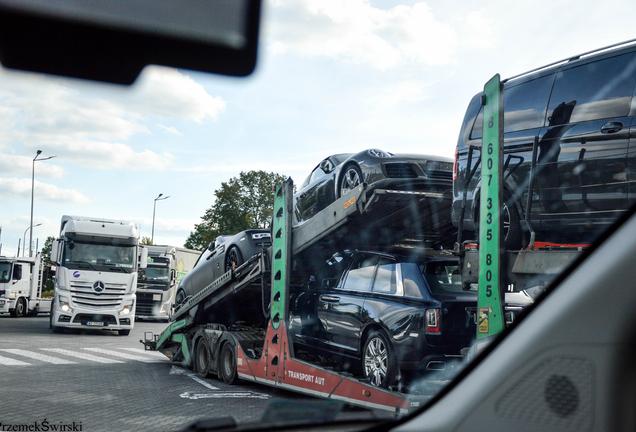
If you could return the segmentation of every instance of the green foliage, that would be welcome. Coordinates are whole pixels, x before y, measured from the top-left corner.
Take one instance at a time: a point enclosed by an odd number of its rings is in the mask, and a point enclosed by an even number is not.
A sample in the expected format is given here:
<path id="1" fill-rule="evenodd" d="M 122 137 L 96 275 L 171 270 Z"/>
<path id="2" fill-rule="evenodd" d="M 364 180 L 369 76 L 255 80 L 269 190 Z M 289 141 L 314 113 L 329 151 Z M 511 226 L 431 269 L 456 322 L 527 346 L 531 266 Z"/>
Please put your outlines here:
<path id="1" fill-rule="evenodd" d="M 140 245 L 152 245 L 151 238 L 146 236 L 145 236 L 141 238 L 139 242 Z"/>
<path id="2" fill-rule="evenodd" d="M 197 224 L 184 244 L 185 248 L 203 250 L 219 235 L 235 234 L 246 229 L 267 228 L 272 218 L 274 195 L 274 187 L 286 180 L 286 176 L 275 173 L 268 173 L 264 171 L 240 172 L 239 177 L 232 178 L 227 182 L 223 182 L 220 188 L 214 191 L 215 199 L 214 204 L 208 209 L 202 217 L 202 222 Z"/>
<path id="3" fill-rule="evenodd" d="M 55 241 L 55 238 L 51 236 L 48 236 L 45 241 L 44 245 L 41 250 L 41 255 L 44 262 L 48 264 L 55 264 L 50 260 L 52 245 L 53 241 Z"/>

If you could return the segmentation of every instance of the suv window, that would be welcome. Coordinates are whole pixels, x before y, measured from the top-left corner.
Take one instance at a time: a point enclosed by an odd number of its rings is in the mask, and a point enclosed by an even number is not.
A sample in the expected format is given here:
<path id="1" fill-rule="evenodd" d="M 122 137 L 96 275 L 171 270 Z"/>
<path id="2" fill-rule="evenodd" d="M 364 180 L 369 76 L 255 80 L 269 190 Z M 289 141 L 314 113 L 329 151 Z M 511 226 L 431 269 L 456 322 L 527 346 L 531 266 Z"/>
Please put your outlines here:
<path id="1" fill-rule="evenodd" d="M 374 255 L 366 255 L 362 254 L 355 257 L 355 258 L 343 284 L 342 288 L 347 290 L 362 291 L 370 291 L 376 265 L 378 261 L 379 257 Z"/>
<path id="2" fill-rule="evenodd" d="M 441 294 L 463 292 L 459 267 L 457 262 L 431 261 L 433 262 L 424 263 L 419 265 L 421 271 L 430 289 L 433 294 Z M 471 289 L 471 292 L 477 290 Z"/>
<path id="3" fill-rule="evenodd" d="M 547 104 L 554 77 L 552 74 L 510 87 L 506 88 L 504 94 L 504 133 L 513 132 L 530 129 L 539 128 L 544 125 Z M 475 121 L 471 135 L 471 139 L 478 139 L 482 137 L 483 121 L 483 114 L 481 108 Z"/>
<path id="4" fill-rule="evenodd" d="M 395 294 L 397 291 L 397 281 L 396 264 L 393 259 L 383 257 L 380 258 L 373 287 L 373 292 L 388 294 Z"/>
<path id="5" fill-rule="evenodd" d="M 636 58 L 634 53 L 630 53 L 560 71 L 557 75 L 550 100 L 548 112 L 549 119 L 548 123 L 552 126 L 562 124 L 616 117 L 628 116 L 636 75 Z M 555 108 L 573 103 L 573 109 L 570 116 L 563 116 L 555 115 Z"/>

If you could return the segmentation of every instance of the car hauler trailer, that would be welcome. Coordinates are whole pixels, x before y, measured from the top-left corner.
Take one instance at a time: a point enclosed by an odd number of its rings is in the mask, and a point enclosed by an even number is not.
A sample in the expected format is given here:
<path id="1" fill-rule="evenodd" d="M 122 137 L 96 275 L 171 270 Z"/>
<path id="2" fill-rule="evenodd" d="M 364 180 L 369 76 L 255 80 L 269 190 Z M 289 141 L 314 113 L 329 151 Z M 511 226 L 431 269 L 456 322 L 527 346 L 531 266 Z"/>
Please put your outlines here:
<path id="1" fill-rule="evenodd" d="M 122 335 L 128 335 L 134 326 L 138 266 L 145 267 L 147 260 L 147 250 L 138 245 L 138 235 L 135 225 L 126 221 L 76 216 L 63 216 L 61 222 L 60 237 L 52 243 L 51 260 L 57 264 L 57 273 L 54 291 L 54 299 L 50 316 L 50 326 L 54 333 L 60 333 L 66 328 L 84 328 L 116 330 Z"/>
<path id="2" fill-rule="evenodd" d="M 42 261 L 42 257 L 39 252 L 35 257 L 8 257 L 0 256 L 0 313 L 9 313 L 14 317 L 19 317 L 41 313 L 50 312 L 52 298 L 42 298 L 42 291 L 47 279 L 45 267 Z"/>
<path id="3" fill-rule="evenodd" d="M 404 414 L 420 407 L 429 397 L 422 395 L 410 395 L 396 391 L 379 388 L 351 376 L 296 357 L 288 330 L 290 291 L 293 254 L 313 255 L 320 244 L 337 245 L 346 244 L 367 245 L 373 240 L 368 237 L 354 236 L 354 226 L 390 226 L 386 221 L 391 218 L 396 227 L 400 224 L 399 219 L 392 219 L 404 206 L 404 200 L 410 200 L 418 207 L 436 206 L 447 209 L 451 198 L 444 195 L 394 194 L 390 191 L 376 191 L 368 198 L 362 186 L 337 200 L 306 223 L 292 228 L 292 184 L 290 180 L 276 188 L 271 248 L 252 258 L 236 269 L 229 271 L 195 295 L 186 299 L 175 311 L 170 325 L 160 334 L 147 333 L 143 342 L 147 350 L 159 350 L 175 362 L 180 362 L 194 369 L 203 376 L 213 374 L 231 384 L 241 379 L 314 396 L 340 400 L 354 405 Z M 223 307 L 237 298 L 259 301 L 241 301 L 241 308 Z M 384 231 L 389 235 L 397 236 L 397 229 Z M 378 212 L 371 212 L 372 206 L 378 206 Z M 400 206 L 390 206 L 401 200 Z"/>
<path id="4" fill-rule="evenodd" d="M 175 298 L 176 290 L 181 280 L 194 266 L 201 254 L 199 251 L 172 246 L 149 245 L 144 247 L 148 250 L 146 269 L 140 268 L 137 283 L 137 295 L 136 318 L 141 319 L 169 319 L 172 314 Z"/>

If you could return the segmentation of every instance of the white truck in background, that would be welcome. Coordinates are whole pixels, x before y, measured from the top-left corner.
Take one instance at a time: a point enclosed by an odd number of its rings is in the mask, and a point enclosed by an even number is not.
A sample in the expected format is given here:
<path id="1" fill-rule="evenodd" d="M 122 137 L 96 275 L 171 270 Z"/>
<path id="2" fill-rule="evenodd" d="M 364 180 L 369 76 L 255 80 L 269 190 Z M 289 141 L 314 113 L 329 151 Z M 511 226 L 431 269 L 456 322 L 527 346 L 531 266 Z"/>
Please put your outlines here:
<path id="1" fill-rule="evenodd" d="M 200 251 L 172 246 L 158 245 L 147 245 L 147 268 L 140 268 L 137 284 L 137 296 L 136 319 L 163 319 L 168 320 L 172 315 L 172 311 L 175 300 L 176 290 L 181 280 L 194 266 L 201 255 Z"/>
<path id="2" fill-rule="evenodd" d="M 146 267 L 147 250 L 138 245 L 138 233 L 135 225 L 127 221 L 64 215 L 61 221 L 60 237 L 52 244 L 51 260 L 57 264 L 57 271 L 53 303 L 50 316 L 50 326 L 54 333 L 61 333 L 66 328 L 84 328 L 117 330 L 120 335 L 128 335 L 134 326 L 138 267 Z"/>
<path id="3" fill-rule="evenodd" d="M 52 298 L 41 298 L 46 279 L 45 270 L 42 260 L 41 254 L 37 253 L 35 257 L 8 257 L 0 256 L 0 313 L 9 313 L 14 317 L 32 316 L 50 311 Z"/>

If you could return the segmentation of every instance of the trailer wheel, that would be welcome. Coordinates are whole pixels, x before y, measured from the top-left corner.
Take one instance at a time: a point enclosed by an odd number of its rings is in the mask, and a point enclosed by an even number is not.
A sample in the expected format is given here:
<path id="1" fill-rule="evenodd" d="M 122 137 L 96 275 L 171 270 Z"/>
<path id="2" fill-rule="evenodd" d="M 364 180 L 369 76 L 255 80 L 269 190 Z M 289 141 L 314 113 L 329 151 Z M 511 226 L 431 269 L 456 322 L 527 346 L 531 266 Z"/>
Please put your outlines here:
<path id="1" fill-rule="evenodd" d="M 127 336 L 129 335 L 131 330 L 130 329 L 127 329 L 123 330 L 118 330 L 119 335 L 122 336 Z"/>
<path id="2" fill-rule="evenodd" d="M 19 318 L 24 316 L 26 307 L 25 306 L 25 302 L 23 298 L 18 298 L 15 307 L 11 312 L 11 316 L 15 318 Z"/>
<path id="3" fill-rule="evenodd" d="M 203 377 L 207 377 L 210 370 L 211 358 L 210 354 L 209 345 L 205 338 L 201 338 L 198 344 L 197 344 L 195 360 L 195 367 L 198 374 Z"/>
<path id="4" fill-rule="evenodd" d="M 238 267 L 243 263 L 243 259 L 241 254 L 238 248 L 233 246 L 226 252 L 225 263 L 225 273 L 231 269 L 233 270 Z"/>
<path id="5" fill-rule="evenodd" d="M 220 369 L 222 378 L 224 382 L 230 385 L 236 384 L 238 382 L 238 378 L 236 364 L 236 352 L 234 348 L 230 343 L 226 343 L 223 347 L 221 357 L 221 365 Z"/>
<path id="6" fill-rule="evenodd" d="M 361 171 L 357 166 L 352 164 L 346 167 L 345 171 L 340 180 L 338 190 L 338 198 L 342 197 L 354 189 L 362 183 L 362 175 Z"/>
<path id="7" fill-rule="evenodd" d="M 397 360 L 392 345 L 384 333 L 378 329 L 370 333 L 365 342 L 363 351 L 362 362 L 363 375 L 372 385 L 384 388 L 388 388 L 396 378 L 397 372 Z"/>

